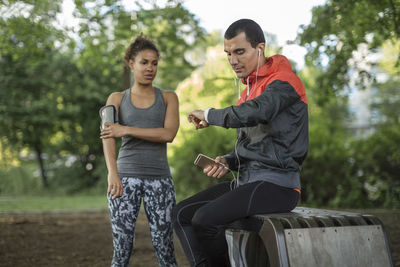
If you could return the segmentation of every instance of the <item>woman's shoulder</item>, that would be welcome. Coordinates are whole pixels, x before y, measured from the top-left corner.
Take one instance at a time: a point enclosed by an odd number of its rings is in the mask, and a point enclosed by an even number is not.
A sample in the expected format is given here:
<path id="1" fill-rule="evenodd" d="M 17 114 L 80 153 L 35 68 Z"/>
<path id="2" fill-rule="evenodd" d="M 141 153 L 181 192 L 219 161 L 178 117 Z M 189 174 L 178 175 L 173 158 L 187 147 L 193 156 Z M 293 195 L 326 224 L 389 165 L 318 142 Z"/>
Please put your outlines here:
<path id="1" fill-rule="evenodd" d="M 162 94 L 164 98 L 177 98 L 177 93 L 176 95 L 175 91 L 169 90 L 165 90 L 159 89 Z"/>
<path id="2" fill-rule="evenodd" d="M 161 90 L 160 88 L 160 90 L 167 105 L 169 104 L 178 103 L 178 98 L 176 93 L 174 92 L 176 91 L 168 90 Z"/>
<path id="3" fill-rule="evenodd" d="M 111 93 L 108 98 L 107 101 L 107 105 L 112 104 L 120 106 L 119 105 L 120 103 L 124 94 L 125 94 L 126 90 L 123 91 L 117 92 L 115 92 Z"/>

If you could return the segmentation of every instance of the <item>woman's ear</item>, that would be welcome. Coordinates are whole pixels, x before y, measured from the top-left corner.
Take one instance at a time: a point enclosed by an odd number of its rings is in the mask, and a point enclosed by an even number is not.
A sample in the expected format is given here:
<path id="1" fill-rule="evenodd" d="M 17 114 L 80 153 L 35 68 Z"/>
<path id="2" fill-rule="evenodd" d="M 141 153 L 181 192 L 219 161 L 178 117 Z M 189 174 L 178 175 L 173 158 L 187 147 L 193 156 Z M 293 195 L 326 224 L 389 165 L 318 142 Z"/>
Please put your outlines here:
<path id="1" fill-rule="evenodd" d="M 134 61 L 131 59 L 130 58 L 128 64 L 131 70 L 133 71 L 134 67 Z"/>

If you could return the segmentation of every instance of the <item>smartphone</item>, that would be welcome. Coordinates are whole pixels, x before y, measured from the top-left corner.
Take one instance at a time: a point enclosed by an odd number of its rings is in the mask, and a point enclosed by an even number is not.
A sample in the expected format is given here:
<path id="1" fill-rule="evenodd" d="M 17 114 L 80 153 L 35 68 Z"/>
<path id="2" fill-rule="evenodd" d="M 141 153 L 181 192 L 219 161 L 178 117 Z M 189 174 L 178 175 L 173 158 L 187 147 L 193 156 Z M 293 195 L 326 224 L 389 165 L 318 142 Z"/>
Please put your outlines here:
<path id="1" fill-rule="evenodd" d="M 99 110 L 100 119 L 101 117 L 101 123 L 100 128 L 102 131 L 105 127 L 106 128 L 104 124 L 106 122 L 116 123 L 117 121 L 116 116 L 117 118 L 116 109 L 114 105 L 108 105 L 103 107 Z"/>
<path id="2" fill-rule="evenodd" d="M 194 162 L 194 165 L 198 166 L 204 169 L 204 168 L 208 166 L 216 163 L 215 160 L 207 156 L 199 153 Z M 226 166 L 221 163 L 217 163 L 223 166 L 224 168 L 229 169 Z"/>

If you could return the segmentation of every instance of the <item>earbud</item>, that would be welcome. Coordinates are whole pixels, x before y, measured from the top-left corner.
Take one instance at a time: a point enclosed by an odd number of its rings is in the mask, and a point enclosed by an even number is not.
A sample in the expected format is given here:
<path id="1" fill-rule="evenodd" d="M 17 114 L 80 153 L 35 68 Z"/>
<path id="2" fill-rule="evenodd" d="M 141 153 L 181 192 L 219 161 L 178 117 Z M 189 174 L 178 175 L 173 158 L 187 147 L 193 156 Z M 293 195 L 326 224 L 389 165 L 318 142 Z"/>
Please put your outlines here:
<path id="1" fill-rule="evenodd" d="M 258 56 L 262 55 L 261 54 L 261 48 L 259 48 L 258 51 Z"/>

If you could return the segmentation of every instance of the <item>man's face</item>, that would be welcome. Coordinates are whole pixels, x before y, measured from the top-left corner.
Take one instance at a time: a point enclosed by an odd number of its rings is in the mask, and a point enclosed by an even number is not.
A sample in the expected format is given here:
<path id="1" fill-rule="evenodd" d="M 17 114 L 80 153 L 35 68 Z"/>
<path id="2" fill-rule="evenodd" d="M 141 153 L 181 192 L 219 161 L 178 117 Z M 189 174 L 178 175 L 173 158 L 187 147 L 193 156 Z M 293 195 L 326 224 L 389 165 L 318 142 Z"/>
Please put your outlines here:
<path id="1" fill-rule="evenodd" d="M 227 54 L 229 62 L 235 72 L 239 78 L 243 78 L 248 76 L 251 73 L 257 68 L 257 58 L 258 56 L 257 51 L 258 47 L 254 48 L 250 45 L 252 44 L 246 40 L 246 36 L 244 32 L 242 32 L 230 40 L 224 39 L 224 50 Z"/>

